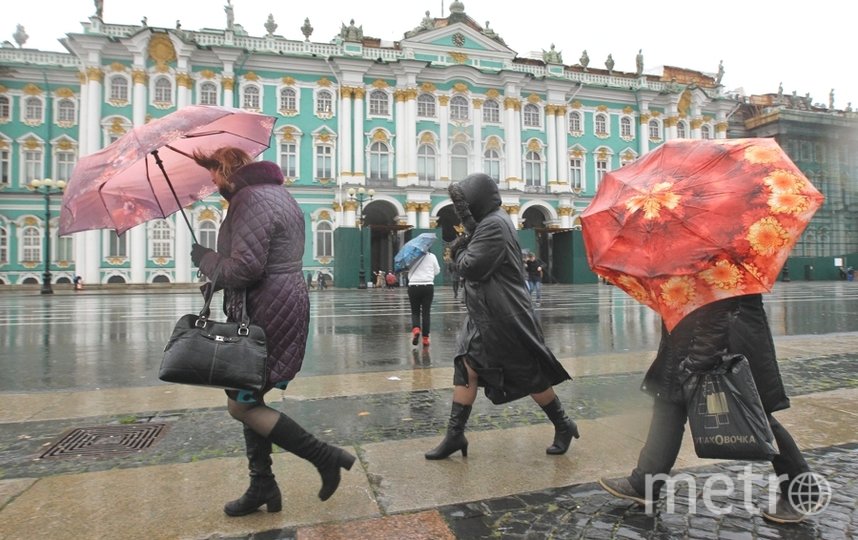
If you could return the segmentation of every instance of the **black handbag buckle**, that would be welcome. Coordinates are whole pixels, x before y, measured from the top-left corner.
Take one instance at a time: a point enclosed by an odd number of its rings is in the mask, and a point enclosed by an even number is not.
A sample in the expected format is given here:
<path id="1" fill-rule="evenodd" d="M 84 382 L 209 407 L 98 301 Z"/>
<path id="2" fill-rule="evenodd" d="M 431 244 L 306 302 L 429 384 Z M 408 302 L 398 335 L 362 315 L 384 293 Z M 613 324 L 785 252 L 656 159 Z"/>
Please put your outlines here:
<path id="1" fill-rule="evenodd" d="M 243 323 L 241 323 L 238 329 L 238 335 L 241 336 L 248 336 L 249 334 L 249 329 L 247 325 Z"/>
<path id="2" fill-rule="evenodd" d="M 195 327 L 205 329 L 207 322 L 207 318 L 202 316 L 197 318 L 194 325 Z"/>

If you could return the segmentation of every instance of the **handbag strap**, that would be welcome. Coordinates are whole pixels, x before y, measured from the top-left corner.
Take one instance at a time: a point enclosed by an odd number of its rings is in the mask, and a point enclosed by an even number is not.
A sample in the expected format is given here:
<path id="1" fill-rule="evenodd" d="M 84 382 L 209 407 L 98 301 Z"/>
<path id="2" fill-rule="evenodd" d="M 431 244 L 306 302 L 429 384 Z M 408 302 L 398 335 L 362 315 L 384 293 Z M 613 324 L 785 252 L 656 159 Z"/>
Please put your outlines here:
<path id="1" fill-rule="evenodd" d="M 212 275 L 210 284 L 204 296 L 205 302 L 203 307 L 199 314 L 197 325 L 204 327 L 210 314 L 210 305 L 212 301 L 217 281 L 221 271 L 223 261 L 219 260 Z M 250 320 L 247 310 L 247 288 L 242 288 L 242 312 L 240 324 L 238 331 L 239 335 L 247 335 L 249 331 Z"/>

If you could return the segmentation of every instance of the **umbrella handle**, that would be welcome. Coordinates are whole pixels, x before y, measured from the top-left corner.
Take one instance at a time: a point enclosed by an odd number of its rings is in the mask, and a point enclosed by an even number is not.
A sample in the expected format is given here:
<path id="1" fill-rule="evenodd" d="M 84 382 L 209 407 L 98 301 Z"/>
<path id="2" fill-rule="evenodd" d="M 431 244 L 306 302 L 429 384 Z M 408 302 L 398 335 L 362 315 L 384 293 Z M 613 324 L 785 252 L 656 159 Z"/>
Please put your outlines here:
<path id="1" fill-rule="evenodd" d="M 157 149 L 151 152 L 155 159 L 156 164 L 162 172 L 169 188 L 186 223 L 190 232 L 192 239 L 195 244 L 199 243 L 189 220 L 181 204 L 165 169 Z"/>

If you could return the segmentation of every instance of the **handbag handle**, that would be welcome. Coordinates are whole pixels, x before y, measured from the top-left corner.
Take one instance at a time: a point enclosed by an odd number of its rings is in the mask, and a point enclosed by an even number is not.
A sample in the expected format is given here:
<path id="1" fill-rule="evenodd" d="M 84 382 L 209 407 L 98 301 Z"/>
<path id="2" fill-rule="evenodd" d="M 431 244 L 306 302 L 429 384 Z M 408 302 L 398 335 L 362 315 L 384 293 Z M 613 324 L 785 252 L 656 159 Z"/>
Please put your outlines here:
<path id="1" fill-rule="evenodd" d="M 216 287 L 217 280 L 220 274 L 223 261 L 219 260 L 212 275 L 211 283 L 207 290 L 206 294 L 204 295 L 205 301 L 204 305 L 198 316 L 195 326 L 204 328 L 210 315 L 210 305 L 213 298 Z M 238 334 L 244 336 L 249 335 L 249 330 L 250 320 L 247 311 L 247 288 L 242 288 L 242 314 L 240 324 L 238 330 Z"/>

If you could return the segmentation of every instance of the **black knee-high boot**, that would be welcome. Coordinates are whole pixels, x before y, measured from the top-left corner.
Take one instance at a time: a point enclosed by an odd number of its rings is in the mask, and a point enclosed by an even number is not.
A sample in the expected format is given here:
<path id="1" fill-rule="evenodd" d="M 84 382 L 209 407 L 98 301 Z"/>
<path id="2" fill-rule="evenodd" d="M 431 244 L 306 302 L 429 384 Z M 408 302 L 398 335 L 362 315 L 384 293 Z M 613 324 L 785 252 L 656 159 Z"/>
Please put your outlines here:
<path id="1" fill-rule="evenodd" d="M 563 454 L 567 451 L 573 437 L 579 439 L 579 432 L 576 423 L 569 418 L 566 414 L 559 399 L 556 396 L 553 401 L 542 407 L 543 410 L 555 426 L 555 433 L 552 445 L 546 449 L 546 454 L 558 455 Z"/>
<path id="2" fill-rule="evenodd" d="M 435 448 L 424 455 L 427 460 L 436 460 L 445 459 L 457 451 L 461 450 L 463 457 L 467 457 L 468 447 L 468 442 L 464 434 L 465 427 L 473 406 L 453 402 L 446 435 L 442 442 Z"/>
<path id="3" fill-rule="evenodd" d="M 244 434 L 250 479 L 250 485 L 245 493 L 239 499 L 228 502 L 224 507 L 224 512 L 230 516 L 243 516 L 257 511 L 261 505 L 266 505 L 268 512 L 279 512 L 282 508 L 282 496 L 272 471 L 272 463 L 271 454 L 272 448 L 271 441 L 258 434 L 249 427 L 244 424 Z"/>
<path id="4" fill-rule="evenodd" d="M 321 477 L 322 485 L 318 495 L 322 501 L 329 499 L 337 489 L 341 479 L 341 467 L 350 470 L 356 458 L 344 450 L 318 440 L 285 414 L 281 413 L 277 422 L 269 435 L 270 440 L 285 450 L 311 462 L 317 469 Z"/>

